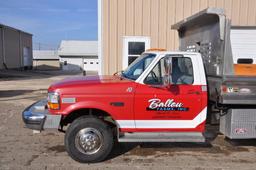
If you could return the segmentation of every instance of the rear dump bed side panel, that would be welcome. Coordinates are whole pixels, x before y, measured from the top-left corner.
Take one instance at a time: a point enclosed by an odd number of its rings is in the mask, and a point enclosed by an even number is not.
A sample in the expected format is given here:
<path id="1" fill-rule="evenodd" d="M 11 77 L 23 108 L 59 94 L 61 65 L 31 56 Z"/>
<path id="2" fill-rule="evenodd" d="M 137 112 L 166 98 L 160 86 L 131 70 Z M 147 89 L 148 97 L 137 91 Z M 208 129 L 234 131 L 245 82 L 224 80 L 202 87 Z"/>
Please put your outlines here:
<path id="1" fill-rule="evenodd" d="M 216 101 L 221 104 L 236 105 L 256 105 L 256 79 L 255 77 L 237 76 L 228 76 L 224 77 L 207 77 L 208 83 L 209 100 L 212 102 L 216 102 Z M 227 88 L 229 92 L 227 93 L 223 93 L 222 87 L 223 88 Z"/>
<path id="2" fill-rule="evenodd" d="M 227 88 L 229 92 L 228 93 L 224 93 L 222 94 L 220 99 L 220 103 L 227 104 L 252 105 L 256 105 L 256 79 L 255 77 L 243 76 L 226 76 L 223 78 L 223 82 L 222 84 Z"/>

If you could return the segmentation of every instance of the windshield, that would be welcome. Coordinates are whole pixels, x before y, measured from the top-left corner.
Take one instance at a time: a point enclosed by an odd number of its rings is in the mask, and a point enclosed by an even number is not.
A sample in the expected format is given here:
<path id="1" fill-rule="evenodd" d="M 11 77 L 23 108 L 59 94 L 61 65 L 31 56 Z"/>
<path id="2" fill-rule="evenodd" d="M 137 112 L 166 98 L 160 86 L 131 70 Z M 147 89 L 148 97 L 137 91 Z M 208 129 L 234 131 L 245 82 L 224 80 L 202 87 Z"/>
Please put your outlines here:
<path id="1" fill-rule="evenodd" d="M 122 76 L 129 79 L 134 80 L 135 80 L 140 76 L 153 60 L 154 59 L 156 55 L 155 54 L 151 54 L 145 53 L 143 54 L 139 57 L 130 65 L 128 67 L 125 71 L 122 72 Z"/>

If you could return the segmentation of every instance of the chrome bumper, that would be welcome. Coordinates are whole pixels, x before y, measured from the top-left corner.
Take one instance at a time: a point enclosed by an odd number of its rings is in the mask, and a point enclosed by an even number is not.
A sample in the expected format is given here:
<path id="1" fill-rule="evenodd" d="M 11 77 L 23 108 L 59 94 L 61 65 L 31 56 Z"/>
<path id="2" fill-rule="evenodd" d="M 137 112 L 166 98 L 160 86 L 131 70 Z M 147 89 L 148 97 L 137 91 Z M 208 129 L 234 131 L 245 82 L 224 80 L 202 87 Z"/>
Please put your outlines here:
<path id="1" fill-rule="evenodd" d="M 61 115 L 53 115 L 49 114 L 48 109 L 46 109 L 47 100 L 45 99 L 37 102 L 28 107 L 23 111 L 22 116 L 24 122 L 26 127 L 30 129 L 37 130 L 41 131 L 45 129 L 57 129 L 59 126 L 61 118 Z"/>

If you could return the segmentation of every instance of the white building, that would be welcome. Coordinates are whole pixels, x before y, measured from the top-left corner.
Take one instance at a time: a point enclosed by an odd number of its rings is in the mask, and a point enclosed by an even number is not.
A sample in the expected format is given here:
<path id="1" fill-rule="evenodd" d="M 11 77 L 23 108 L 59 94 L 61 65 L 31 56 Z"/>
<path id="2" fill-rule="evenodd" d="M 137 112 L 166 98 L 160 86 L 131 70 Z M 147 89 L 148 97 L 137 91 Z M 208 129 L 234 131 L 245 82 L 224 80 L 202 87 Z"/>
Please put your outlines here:
<path id="1" fill-rule="evenodd" d="M 57 51 L 53 50 L 33 50 L 33 67 L 36 69 L 48 70 L 55 69 L 59 69 L 60 67 L 59 61 L 59 57 Z"/>
<path id="2" fill-rule="evenodd" d="M 96 41 L 86 41 L 66 40 L 62 40 L 60 46 L 58 50 L 58 55 L 60 59 L 61 66 L 63 70 L 76 70 L 95 71 L 99 71 L 98 47 L 98 42 Z"/>

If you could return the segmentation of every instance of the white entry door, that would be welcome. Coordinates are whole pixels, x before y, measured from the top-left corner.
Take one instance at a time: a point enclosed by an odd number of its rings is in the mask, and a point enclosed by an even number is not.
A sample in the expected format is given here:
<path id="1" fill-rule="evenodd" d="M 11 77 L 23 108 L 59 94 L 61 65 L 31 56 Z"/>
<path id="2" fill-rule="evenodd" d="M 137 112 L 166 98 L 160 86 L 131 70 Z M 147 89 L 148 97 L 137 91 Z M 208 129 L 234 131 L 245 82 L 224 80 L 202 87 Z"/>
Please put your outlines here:
<path id="1" fill-rule="evenodd" d="M 24 67 L 31 66 L 31 62 L 29 61 L 31 61 L 30 52 L 30 48 L 28 47 L 24 47 L 23 50 L 23 65 Z"/>
<path id="2" fill-rule="evenodd" d="M 150 39 L 149 37 L 135 36 L 125 36 L 123 40 L 123 69 L 124 69 L 129 65 L 138 57 L 145 51 L 150 48 Z"/>

